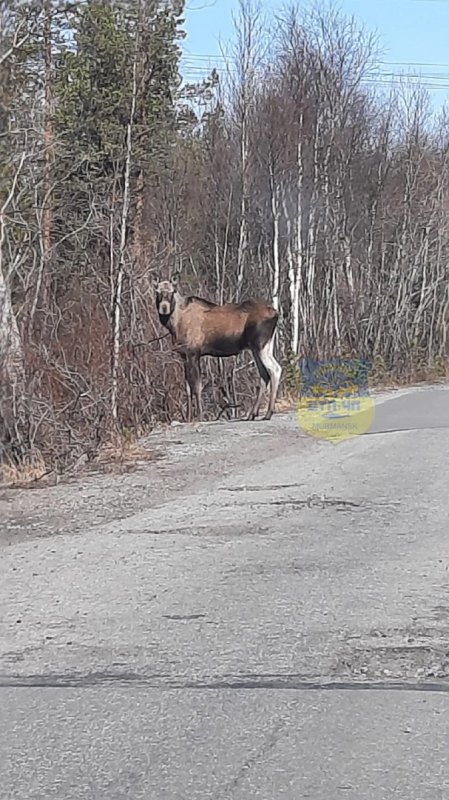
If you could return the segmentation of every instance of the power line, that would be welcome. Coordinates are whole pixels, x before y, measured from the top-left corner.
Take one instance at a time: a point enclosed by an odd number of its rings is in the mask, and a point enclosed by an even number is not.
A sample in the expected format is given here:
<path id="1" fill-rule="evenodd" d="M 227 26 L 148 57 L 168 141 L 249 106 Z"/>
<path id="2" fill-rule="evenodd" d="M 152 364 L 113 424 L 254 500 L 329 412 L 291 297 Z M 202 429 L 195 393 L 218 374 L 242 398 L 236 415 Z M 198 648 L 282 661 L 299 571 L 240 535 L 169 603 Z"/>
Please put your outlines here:
<path id="1" fill-rule="evenodd" d="M 408 80 L 414 85 L 430 89 L 449 89 L 449 71 L 443 72 L 409 72 L 389 71 L 381 69 L 377 75 L 366 76 L 362 82 L 383 86 L 398 86 L 402 85 L 401 81 Z M 232 59 L 221 55 L 188 53 L 183 56 L 181 60 L 184 66 L 183 74 L 193 80 L 205 78 L 209 75 L 212 69 L 219 71 L 225 67 L 230 74 L 236 74 L 236 68 Z M 378 66 L 383 67 L 393 66 L 410 67 L 438 67 L 449 70 L 449 64 L 444 63 L 391 61 L 381 61 Z"/>
<path id="2" fill-rule="evenodd" d="M 423 62 L 405 61 L 407 62 L 399 61 L 384 61 L 380 63 L 387 65 L 412 66 L 437 67 L 445 68 L 449 68 L 449 63 L 433 62 Z"/>
<path id="3" fill-rule="evenodd" d="M 419 66 L 428 67 L 439 67 L 449 69 L 449 63 L 441 62 L 400 61 L 382 60 L 378 63 L 388 66 L 402 66 L 406 67 L 408 66 L 421 67 Z M 207 61 L 214 60 L 218 61 L 229 62 L 233 60 L 232 57 L 219 54 L 193 53 L 186 50 L 182 57 L 185 58 L 195 60 L 200 62 L 205 60 Z"/>

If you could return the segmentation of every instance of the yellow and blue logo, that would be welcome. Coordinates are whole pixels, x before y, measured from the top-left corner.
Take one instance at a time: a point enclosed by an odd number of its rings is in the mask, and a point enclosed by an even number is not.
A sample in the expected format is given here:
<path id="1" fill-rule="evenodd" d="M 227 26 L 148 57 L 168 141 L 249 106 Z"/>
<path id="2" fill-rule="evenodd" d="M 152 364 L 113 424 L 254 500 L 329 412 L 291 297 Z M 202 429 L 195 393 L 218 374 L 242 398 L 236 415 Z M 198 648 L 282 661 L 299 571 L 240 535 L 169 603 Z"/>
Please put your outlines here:
<path id="1" fill-rule="evenodd" d="M 366 433 L 374 422 L 375 404 L 369 392 L 369 381 L 370 363 L 363 359 L 316 361 L 305 357 L 298 362 L 301 374 L 302 391 L 298 406 L 298 421 L 302 429 L 309 435 L 336 443 Z"/>

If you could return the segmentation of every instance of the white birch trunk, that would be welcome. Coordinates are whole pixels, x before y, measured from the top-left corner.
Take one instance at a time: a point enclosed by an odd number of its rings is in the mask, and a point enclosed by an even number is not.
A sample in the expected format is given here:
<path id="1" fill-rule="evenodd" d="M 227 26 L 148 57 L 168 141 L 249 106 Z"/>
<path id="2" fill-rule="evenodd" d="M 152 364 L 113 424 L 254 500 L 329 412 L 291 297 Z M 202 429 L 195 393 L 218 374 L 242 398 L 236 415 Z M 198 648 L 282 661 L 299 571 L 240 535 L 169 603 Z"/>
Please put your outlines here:
<path id="1" fill-rule="evenodd" d="M 303 234 L 303 178 L 304 174 L 302 144 L 301 138 L 302 126 L 302 115 L 301 117 L 298 136 L 297 155 L 297 187 L 296 232 L 295 265 L 293 279 L 290 288 L 292 311 L 292 323 L 291 348 L 294 355 L 298 354 L 300 325 L 300 292 L 304 263 Z"/>
<path id="2" fill-rule="evenodd" d="M 319 148 L 320 118 L 317 114 L 314 136 L 313 157 L 313 183 L 308 224 L 307 251 L 307 289 L 305 301 L 307 308 L 306 317 L 309 330 L 304 331 L 310 347 L 312 338 L 315 348 L 318 340 L 317 327 L 318 323 L 315 306 L 315 286 L 317 243 L 318 205 L 319 179 Z"/>
<path id="3" fill-rule="evenodd" d="M 11 294 L 0 265 L 0 373 L 1 377 L 0 382 L 3 385 L 7 383 L 12 384 L 20 383 L 23 377 L 23 347 L 17 320 L 15 316 L 11 301 Z"/>
<path id="4" fill-rule="evenodd" d="M 25 160 L 25 153 L 23 153 L 13 181 L 11 190 L 0 211 L 0 417 L 14 442 L 22 450 L 23 442 L 22 432 L 25 421 L 24 405 L 25 391 L 25 377 L 23 344 L 12 303 L 8 277 L 5 273 L 3 262 L 3 252 L 6 235 L 6 227 L 5 214 L 14 196 L 18 177 Z M 0 442 L 0 460 L 4 455 L 4 442 Z"/>
<path id="5" fill-rule="evenodd" d="M 272 295 L 272 304 L 276 311 L 279 311 L 280 303 L 280 261 L 279 248 L 280 230 L 279 232 L 280 218 L 279 187 L 275 178 L 273 168 L 271 164 L 270 169 L 271 204 L 273 223 L 273 272 Z"/>
<path id="6" fill-rule="evenodd" d="M 130 198 L 130 179 L 132 156 L 132 135 L 136 108 L 137 88 L 137 69 L 139 40 L 138 36 L 136 44 L 133 67 L 132 90 L 130 117 L 127 128 L 123 202 L 121 218 L 119 254 L 117 272 L 114 290 L 112 317 L 113 334 L 111 376 L 111 408 L 112 418 L 116 422 L 118 418 L 118 380 L 120 359 L 122 294 L 123 281 L 126 264 L 125 252 L 126 248 L 126 230 L 129 212 Z"/>
<path id="7" fill-rule="evenodd" d="M 0 210 L 0 371 L 3 375 L 3 383 L 5 379 L 12 385 L 21 384 L 24 376 L 23 366 L 24 360 L 23 345 L 17 321 L 12 306 L 8 277 L 5 273 L 3 261 L 3 253 L 6 235 L 6 213 L 14 197 L 20 173 L 27 155 L 23 152 L 16 171 L 9 194 Z"/>
<path id="8" fill-rule="evenodd" d="M 242 193 L 240 211 L 240 222 L 239 239 L 237 261 L 237 298 L 239 300 L 244 278 L 245 260 L 248 240 L 247 219 L 247 176 L 248 154 L 248 142 L 247 121 L 246 116 L 247 112 L 246 105 L 246 96 L 244 93 L 243 100 L 244 106 L 243 110 L 241 140 L 241 158 L 242 180 Z"/>

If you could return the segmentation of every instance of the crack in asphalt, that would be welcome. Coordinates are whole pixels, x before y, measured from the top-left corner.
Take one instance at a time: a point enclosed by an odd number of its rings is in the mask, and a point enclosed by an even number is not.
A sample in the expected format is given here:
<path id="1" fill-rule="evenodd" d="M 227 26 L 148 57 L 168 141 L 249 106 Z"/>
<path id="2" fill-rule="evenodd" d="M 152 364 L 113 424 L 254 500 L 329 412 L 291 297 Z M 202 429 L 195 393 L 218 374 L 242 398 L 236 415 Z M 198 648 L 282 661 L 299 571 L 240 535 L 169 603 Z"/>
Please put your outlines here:
<path id="1" fill-rule="evenodd" d="M 449 430 L 449 425 L 435 425 L 433 426 L 425 426 L 398 428 L 385 429 L 375 430 L 368 430 L 360 434 L 362 436 L 378 436 L 386 434 L 390 434 L 407 432 L 430 431 Z"/>
<path id="2" fill-rule="evenodd" d="M 303 483 L 284 483 L 282 484 L 273 484 L 245 486 L 225 487 L 221 489 L 222 491 L 233 492 L 258 492 L 277 491 L 281 489 L 297 488 L 303 486 Z"/>
<path id="3" fill-rule="evenodd" d="M 202 680 L 181 680 L 173 679 L 167 674 L 162 673 L 148 674 L 133 672 L 114 673 L 110 672 L 93 672 L 84 674 L 73 673 L 20 675 L 21 674 L 0 675 L 0 688 L 87 688 L 113 684 L 125 686 L 133 685 L 161 690 L 282 690 L 305 691 L 405 691 L 449 693 L 449 677 L 434 681 L 404 680 L 369 680 L 357 681 L 327 680 L 316 677 L 312 679 L 297 674 L 238 675 L 225 678 L 214 678 Z"/>
<path id="4" fill-rule="evenodd" d="M 286 498 L 275 500 L 256 500 L 243 503 L 235 503 L 229 507 L 254 505 L 261 506 L 289 506 L 315 508 L 319 508 L 332 507 L 337 509 L 342 508 L 365 509 L 371 509 L 379 507 L 396 507 L 402 504 L 398 501 L 383 502 L 382 500 L 370 501 L 363 499 L 355 501 L 336 497 L 328 497 L 314 494 L 303 498 Z M 286 485 L 272 486 L 264 488 L 256 486 L 226 487 L 221 491 L 247 493 L 271 490 L 287 488 L 292 488 L 296 484 Z"/>

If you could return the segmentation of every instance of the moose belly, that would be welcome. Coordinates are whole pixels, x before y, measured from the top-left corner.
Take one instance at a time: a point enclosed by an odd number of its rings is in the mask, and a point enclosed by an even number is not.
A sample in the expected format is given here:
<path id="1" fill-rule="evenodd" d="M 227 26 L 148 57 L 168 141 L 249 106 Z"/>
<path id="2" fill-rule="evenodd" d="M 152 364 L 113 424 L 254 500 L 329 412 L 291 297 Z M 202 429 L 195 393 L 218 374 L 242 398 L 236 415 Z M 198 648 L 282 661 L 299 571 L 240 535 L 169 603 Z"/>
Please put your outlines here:
<path id="1" fill-rule="evenodd" d="M 206 355 L 218 357 L 228 357 L 238 355 L 244 348 L 243 337 L 216 337 L 211 341 L 204 344 L 203 355 Z"/>

